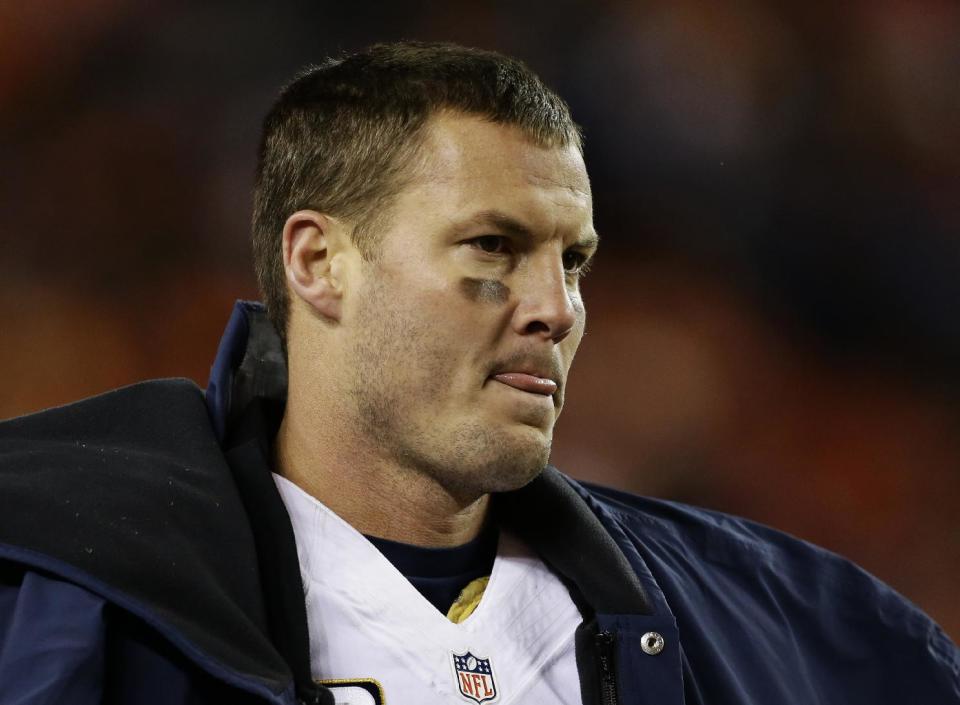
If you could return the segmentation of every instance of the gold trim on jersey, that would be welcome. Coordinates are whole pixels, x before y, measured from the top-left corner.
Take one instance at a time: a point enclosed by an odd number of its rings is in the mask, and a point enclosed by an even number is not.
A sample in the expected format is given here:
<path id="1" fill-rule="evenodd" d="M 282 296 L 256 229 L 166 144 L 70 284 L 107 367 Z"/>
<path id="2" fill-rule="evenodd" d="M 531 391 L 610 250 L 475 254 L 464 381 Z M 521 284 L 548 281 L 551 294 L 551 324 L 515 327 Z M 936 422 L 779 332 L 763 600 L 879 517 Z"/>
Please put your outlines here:
<path id="1" fill-rule="evenodd" d="M 377 689 L 375 693 L 368 690 L 373 695 L 376 700 L 377 705 L 386 705 L 386 700 L 383 688 L 381 683 L 375 679 L 369 678 L 354 678 L 352 679 L 315 679 L 315 683 L 325 686 L 336 688 L 337 687 L 346 687 L 350 686 L 361 687 L 368 685 L 372 686 Z"/>

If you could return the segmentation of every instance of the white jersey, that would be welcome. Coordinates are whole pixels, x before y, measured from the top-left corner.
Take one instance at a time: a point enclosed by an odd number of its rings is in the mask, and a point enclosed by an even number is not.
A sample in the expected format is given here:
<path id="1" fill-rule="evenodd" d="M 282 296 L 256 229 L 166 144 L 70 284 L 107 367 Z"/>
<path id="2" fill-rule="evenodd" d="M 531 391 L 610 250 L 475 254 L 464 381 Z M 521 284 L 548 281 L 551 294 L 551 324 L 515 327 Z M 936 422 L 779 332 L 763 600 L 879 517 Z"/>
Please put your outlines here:
<path id="1" fill-rule="evenodd" d="M 459 702 L 503 705 L 539 703 L 581 705 L 580 689 L 574 649 L 574 633 L 582 618 L 564 586 L 550 570 L 518 540 L 502 532 L 488 587 L 474 613 L 457 625 L 436 609 L 366 538 L 320 502 L 281 476 L 273 475 L 293 524 L 305 593 L 313 677 L 332 689 L 338 705 L 448 705 Z"/>

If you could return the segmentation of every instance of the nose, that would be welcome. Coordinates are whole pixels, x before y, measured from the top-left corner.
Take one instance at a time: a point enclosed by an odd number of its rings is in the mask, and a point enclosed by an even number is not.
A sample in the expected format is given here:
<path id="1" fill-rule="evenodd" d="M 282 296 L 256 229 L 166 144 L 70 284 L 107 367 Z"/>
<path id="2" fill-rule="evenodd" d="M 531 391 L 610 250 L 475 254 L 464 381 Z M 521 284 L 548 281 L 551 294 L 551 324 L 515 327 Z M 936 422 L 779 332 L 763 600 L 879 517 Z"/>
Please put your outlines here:
<path id="1" fill-rule="evenodd" d="M 524 277 L 523 288 L 514 318 L 515 328 L 519 334 L 537 336 L 558 343 L 569 335 L 573 330 L 583 309 L 579 303 L 577 289 L 571 289 L 561 262 L 552 262 L 549 264 L 541 263 L 530 268 Z"/>

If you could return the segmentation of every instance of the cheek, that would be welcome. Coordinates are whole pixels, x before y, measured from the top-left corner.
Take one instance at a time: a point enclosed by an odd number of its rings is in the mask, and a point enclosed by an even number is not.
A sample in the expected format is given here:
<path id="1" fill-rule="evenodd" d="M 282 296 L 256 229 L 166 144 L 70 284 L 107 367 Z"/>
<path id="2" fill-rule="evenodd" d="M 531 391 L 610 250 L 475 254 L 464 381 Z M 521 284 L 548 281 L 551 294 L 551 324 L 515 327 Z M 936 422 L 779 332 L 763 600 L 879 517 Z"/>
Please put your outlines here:
<path id="1" fill-rule="evenodd" d="M 571 305 L 580 321 L 581 329 L 585 322 L 586 312 L 581 293 L 578 286 L 571 291 L 569 298 Z"/>
<path id="2" fill-rule="evenodd" d="M 571 303 L 576 313 L 576 323 L 568 336 L 560 344 L 560 346 L 564 360 L 568 368 L 572 362 L 574 356 L 577 351 L 585 333 L 586 321 L 586 313 L 581 299 L 578 297 L 571 297 Z"/>
<path id="3" fill-rule="evenodd" d="M 432 389 L 448 388 L 455 376 L 462 372 L 472 348 L 470 332 L 475 328 L 476 323 L 465 307 L 451 300 L 450 292 L 443 294 L 433 294 L 406 301 L 396 310 L 395 327 L 398 333 L 400 350 L 399 355 L 410 372 L 418 378 L 420 384 Z"/>
<path id="4" fill-rule="evenodd" d="M 433 281 L 423 278 L 410 281 L 391 272 L 383 274 L 363 296 L 361 330 L 357 332 L 365 341 L 365 357 L 379 367 L 383 374 L 389 374 L 397 385 L 421 400 L 444 397 L 456 389 L 461 396 L 467 388 L 475 387 L 483 364 L 478 364 L 478 332 L 485 327 L 482 315 L 492 307 L 478 303 L 474 296 L 484 299 L 502 296 L 500 282 L 483 280 Z"/>

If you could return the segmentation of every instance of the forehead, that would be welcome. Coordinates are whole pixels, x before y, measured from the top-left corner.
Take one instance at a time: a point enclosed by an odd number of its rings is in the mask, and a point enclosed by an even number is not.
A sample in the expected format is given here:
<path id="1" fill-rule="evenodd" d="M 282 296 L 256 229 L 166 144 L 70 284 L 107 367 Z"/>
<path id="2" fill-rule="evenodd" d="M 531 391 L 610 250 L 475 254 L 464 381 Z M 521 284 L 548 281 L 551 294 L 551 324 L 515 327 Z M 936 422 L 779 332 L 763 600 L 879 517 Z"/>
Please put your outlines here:
<path id="1" fill-rule="evenodd" d="M 455 113 L 440 113 L 428 123 L 421 148 L 418 168 L 405 193 L 407 204 L 415 207 L 424 215 L 430 211 L 451 219 L 466 216 L 475 211 L 498 209 L 531 222 L 530 226 L 592 232 L 592 199 L 589 181 L 582 156 L 574 145 L 563 147 L 543 147 L 536 144 L 516 126 L 493 123 L 480 117 Z"/>

